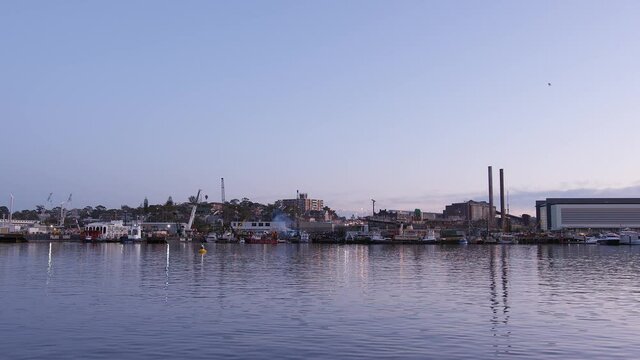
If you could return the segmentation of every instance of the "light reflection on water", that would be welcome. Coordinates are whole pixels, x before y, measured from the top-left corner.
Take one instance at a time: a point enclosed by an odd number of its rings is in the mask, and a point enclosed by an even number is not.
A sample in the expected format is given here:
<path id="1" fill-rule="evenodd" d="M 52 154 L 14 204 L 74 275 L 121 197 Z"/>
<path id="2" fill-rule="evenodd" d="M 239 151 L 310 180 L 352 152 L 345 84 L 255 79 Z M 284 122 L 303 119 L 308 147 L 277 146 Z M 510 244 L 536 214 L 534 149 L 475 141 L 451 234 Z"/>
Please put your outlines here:
<path id="1" fill-rule="evenodd" d="M 10 359 L 33 358 L 195 358 L 410 358 L 635 358 L 639 348 L 640 247 L 570 246 L 485 246 L 287 245 L 207 244 L 208 254 L 198 254 L 199 244 L 126 244 L 32 243 L 24 244 L 0 244 L 0 352 Z"/>

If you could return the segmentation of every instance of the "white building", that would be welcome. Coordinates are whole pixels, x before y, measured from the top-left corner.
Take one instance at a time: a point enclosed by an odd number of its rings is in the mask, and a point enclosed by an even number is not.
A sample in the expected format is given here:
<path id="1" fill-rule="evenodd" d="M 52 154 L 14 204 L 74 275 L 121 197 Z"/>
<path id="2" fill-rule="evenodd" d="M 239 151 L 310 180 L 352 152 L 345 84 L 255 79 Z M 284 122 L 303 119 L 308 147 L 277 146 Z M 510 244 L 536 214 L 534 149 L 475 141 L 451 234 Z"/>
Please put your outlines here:
<path id="1" fill-rule="evenodd" d="M 548 198 L 548 199 L 536 202 L 536 215 L 541 230 L 549 230 L 556 231 L 566 229 L 605 229 L 640 228 L 640 198 Z"/>

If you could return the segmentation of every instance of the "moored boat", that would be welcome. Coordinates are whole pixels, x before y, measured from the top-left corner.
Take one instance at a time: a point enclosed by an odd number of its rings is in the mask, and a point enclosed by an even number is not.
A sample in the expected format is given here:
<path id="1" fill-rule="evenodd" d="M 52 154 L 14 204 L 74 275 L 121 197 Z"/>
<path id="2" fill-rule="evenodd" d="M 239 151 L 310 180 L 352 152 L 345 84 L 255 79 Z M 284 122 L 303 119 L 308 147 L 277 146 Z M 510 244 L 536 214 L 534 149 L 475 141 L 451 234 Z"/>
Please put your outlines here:
<path id="1" fill-rule="evenodd" d="M 620 237 L 619 244 L 622 245 L 640 245 L 640 233 L 636 231 L 625 229 L 620 233 Z"/>

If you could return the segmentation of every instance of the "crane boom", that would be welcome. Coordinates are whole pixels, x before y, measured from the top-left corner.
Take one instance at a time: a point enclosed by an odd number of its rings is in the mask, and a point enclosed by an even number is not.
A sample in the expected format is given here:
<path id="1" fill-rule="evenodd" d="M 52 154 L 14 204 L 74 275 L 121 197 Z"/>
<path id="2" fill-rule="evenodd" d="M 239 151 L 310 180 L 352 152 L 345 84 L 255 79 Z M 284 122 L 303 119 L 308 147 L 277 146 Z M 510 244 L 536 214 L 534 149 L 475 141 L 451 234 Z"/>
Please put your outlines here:
<path id="1" fill-rule="evenodd" d="M 189 231 L 191 230 L 195 217 L 198 201 L 199 203 L 200 192 L 201 194 L 201 189 L 199 189 L 196 196 L 195 202 L 193 205 L 191 213 L 188 224 L 187 225 L 186 230 Z"/>

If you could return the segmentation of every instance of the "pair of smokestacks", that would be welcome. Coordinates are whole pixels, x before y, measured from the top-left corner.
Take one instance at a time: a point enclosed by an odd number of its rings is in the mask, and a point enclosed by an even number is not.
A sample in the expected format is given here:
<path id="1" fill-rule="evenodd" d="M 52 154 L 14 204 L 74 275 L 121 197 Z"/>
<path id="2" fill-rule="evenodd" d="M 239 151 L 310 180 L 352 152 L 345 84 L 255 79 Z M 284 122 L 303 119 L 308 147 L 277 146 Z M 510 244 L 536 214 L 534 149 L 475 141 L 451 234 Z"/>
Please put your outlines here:
<path id="1" fill-rule="evenodd" d="M 505 232 L 507 231 L 507 227 L 505 207 L 504 184 L 504 173 L 503 169 L 499 169 L 500 185 L 500 207 L 501 219 L 502 231 Z M 493 228 L 495 227 L 494 220 L 495 222 L 495 217 L 493 201 L 493 191 L 492 170 L 492 166 L 488 166 L 488 174 L 489 196 L 489 203 L 490 213 L 488 225 L 489 229 Z"/>

